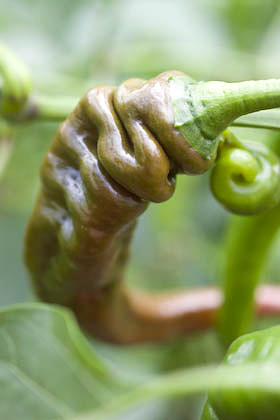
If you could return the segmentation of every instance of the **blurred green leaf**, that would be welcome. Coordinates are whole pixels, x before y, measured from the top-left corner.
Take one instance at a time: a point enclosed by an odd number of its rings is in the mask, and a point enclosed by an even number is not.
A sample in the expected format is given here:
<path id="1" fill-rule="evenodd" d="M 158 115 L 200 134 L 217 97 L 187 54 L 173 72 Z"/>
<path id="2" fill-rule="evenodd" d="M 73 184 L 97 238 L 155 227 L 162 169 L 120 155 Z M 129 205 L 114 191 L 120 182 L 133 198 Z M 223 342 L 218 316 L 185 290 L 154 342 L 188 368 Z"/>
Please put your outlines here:
<path id="1" fill-rule="evenodd" d="M 180 396 L 186 396 L 195 395 L 208 390 L 217 392 L 221 391 L 225 392 L 227 391 L 232 392 L 236 391 L 245 397 L 246 393 L 251 392 L 254 390 L 279 396 L 280 382 L 280 369 L 277 363 L 265 363 L 243 363 L 242 365 L 226 366 L 211 366 L 200 368 L 196 368 L 164 375 L 137 388 L 128 393 L 123 394 L 120 398 L 113 400 L 106 405 L 106 407 L 95 410 L 84 415 L 74 417 L 70 420 L 111 420 L 116 419 L 118 414 L 139 405 L 155 399 L 164 398 L 177 398 Z"/>
<path id="2" fill-rule="evenodd" d="M 85 340 L 69 312 L 57 307 L 38 304 L 23 305 L 0 310 L 0 419 L 6 419 L 39 420 L 62 418 L 94 408 L 104 404 L 120 387 L 112 377 L 102 361 L 92 351 Z"/>
<path id="3" fill-rule="evenodd" d="M 253 51 L 258 49 L 267 30 L 276 14 L 279 9 L 279 0 L 221 0 L 216 3 L 216 8 L 220 11 L 221 15 L 225 20 L 226 28 L 229 33 L 234 44 L 240 49 L 249 51 Z"/>
<path id="4" fill-rule="evenodd" d="M 245 127 L 260 128 L 269 129 L 280 130 L 280 109 L 270 109 L 272 110 L 267 110 L 249 114 L 241 117 L 235 121 L 232 125 L 236 126 Z"/>
<path id="5" fill-rule="evenodd" d="M 200 367 L 173 373 L 162 374 L 141 383 L 126 381 L 107 366 L 88 345 L 68 310 L 53 306 L 38 304 L 29 304 L 2 309 L 0 313 L 0 418 L 18 418 L 25 420 L 85 419 L 109 419 L 130 408 L 144 404 L 155 399 L 195 395 L 209 389 L 212 390 L 241 388 L 245 391 L 253 386 L 272 391 L 279 390 L 279 375 L 271 375 L 271 371 L 276 372 L 278 367 L 246 364 L 240 367 Z"/>
<path id="6" fill-rule="evenodd" d="M 75 415 L 95 409 L 104 408 L 121 394 L 125 393 L 158 376 L 159 372 L 173 370 L 179 363 L 178 351 L 180 347 L 180 341 L 171 344 L 130 348 L 119 348 L 119 356 L 116 360 L 117 349 L 103 343 L 94 342 L 97 351 L 90 348 L 85 338 L 80 331 L 69 311 L 52 305 L 34 304 L 27 304 L 5 308 L 0 311 L 0 418 L 19 418 L 23 420 L 53 420 L 62 418 L 67 419 Z M 220 360 L 220 352 L 210 335 L 202 349 L 208 346 L 208 352 L 203 355 L 194 348 L 201 345 L 201 339 L 190 340 L 183 348 L 181 362 L 192 354 L 197 356 L 195 362 L 202 361 L 214 352 L 214 360 Z M 176 408 L 165 402 L 164 409 L 160 403 L 150 407 L 146 413 L 153 413 L 153 418 L 164 419 Z M 178 418 L 191 419 L 190 415 L 196 411 L 189 401 L 185 399 L 180 416 L 178 411 Z M 143 411 L 137 409 L 133 418 L 142 418 Z M 151 363 L 145 374 L 142 367 L 150 358 Z M 151 375 L 151 366 L 159 364 L 158 368 Z M 109 360 L 115 358 L 114 362 Z"/>

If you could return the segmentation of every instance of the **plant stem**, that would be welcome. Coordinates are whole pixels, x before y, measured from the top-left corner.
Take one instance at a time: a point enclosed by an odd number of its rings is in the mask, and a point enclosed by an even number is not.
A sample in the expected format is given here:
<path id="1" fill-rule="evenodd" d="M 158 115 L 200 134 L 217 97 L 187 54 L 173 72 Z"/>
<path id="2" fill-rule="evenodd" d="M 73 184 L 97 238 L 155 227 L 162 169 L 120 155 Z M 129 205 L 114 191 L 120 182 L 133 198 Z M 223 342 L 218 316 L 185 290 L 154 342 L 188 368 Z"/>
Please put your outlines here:
<path id="1" fill-rule="evenodd" d="M 66 119 L 80 99 L 73 97 L 52 97 L 37 95 L 30 98 L 29 99 L 26 105 L 21 112 L 11 115 L 3 115 L 7 120 L 11 124 L 16 124 L 35 121 L 56 122 L 60 122 Z"/>
<path id="2" fill-rule="evenodd" d="M 7 48 L 4 45 L 0 44 L 0 74 L 3 80 L 3 85 L 0 91 L 0 114 L 7 116 L 19 113 L 21 112 L 25 105 L 32 87 L 31 77 L 28 70 L 22 62 Z"/>
<path id="3" fill-rule="evenodd" d="M 226 250 L 226 260 L 224 276 L 224 302 L 219 319 L 219 330 L 227 345 L 237 337 L 245 333 L 250 325 L 254 311 L 254 299 L 255 289 L 261 278 L 266 259 L 271 245 L 280 226 L 280 204 L 273 209 L 258 216 L 252 216 L 249 218 L 239 217 L 235 217 L 229 229 Z"/>
<path id="4" fill-rule="evenodd" d="M 35 112 L 34 117 L 36 120 L 47 121 L 61 121 L 67 118 L 67 117 L 72 111 L 75 107 L 79 100 L 79 98 L 71 97 L 57 97 L 39 96 L 35 96 L 34 99 L 34 108 Z"/>
<path id="5" fill-rule="evenodd" d="M 54 97 L 43 95 L 37 95 L 32 98 L 31 102 L 23 113 L 17 118 L 17 122 L 33 121 L 36 120 L 50 122 L 60 122 L 67 118 L 69 114 L 78 102 L 80 98 L 70 96 Z M 278 131 L 280 131 L 280 109 L 262 111 L 243 116 L 231 123 L 231 126 L 261 129 L 268 129 Z M 0 90 L 0 97 L 1 95 L 1 88 Z"/>

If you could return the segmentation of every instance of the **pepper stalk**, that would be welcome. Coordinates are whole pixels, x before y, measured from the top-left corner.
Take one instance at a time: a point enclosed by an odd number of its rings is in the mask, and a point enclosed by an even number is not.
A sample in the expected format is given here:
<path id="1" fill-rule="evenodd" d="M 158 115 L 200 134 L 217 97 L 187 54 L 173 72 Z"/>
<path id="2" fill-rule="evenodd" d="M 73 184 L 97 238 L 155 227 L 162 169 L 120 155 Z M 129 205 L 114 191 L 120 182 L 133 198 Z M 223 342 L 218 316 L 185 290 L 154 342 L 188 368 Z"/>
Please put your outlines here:
<path id="1" fill-rule="evenodd" d="M 234 120 L 244 115 L 263 110 L 280 107 L 280 79 L 276 79 L 253 81 L 247 81 L 235 83 L 227 83 L 218 81 L 202 82 L 197 82 L 184 75 L 170 78 L 170 92 L 174 112 L 175 126 L 187 140 L 192 147 L 196 150 L 207 160 L 215 158 L 218 146 L 221 140 L 220 135 Z"/>

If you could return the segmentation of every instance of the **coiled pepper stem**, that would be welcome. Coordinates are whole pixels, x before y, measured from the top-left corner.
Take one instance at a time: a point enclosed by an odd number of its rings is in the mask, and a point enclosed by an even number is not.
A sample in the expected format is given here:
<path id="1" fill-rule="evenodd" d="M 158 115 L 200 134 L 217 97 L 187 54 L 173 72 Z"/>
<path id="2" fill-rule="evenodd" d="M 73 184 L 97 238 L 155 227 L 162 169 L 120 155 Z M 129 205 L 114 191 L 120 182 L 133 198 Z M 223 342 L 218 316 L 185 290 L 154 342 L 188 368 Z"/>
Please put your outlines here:
<path id="1" fill-rule="evenodd" d="M 224 141 L 220 146 L 215 164 L 211 174 L 211 190 L 218 201 L 228 210 L 236 214 L 247 215 L 256 215 L 275 207 L 280 201 L 280 161 L 277 155 L 263 144 L 251 142 L 241 142 L 227 129 L 223 135 Z"/>

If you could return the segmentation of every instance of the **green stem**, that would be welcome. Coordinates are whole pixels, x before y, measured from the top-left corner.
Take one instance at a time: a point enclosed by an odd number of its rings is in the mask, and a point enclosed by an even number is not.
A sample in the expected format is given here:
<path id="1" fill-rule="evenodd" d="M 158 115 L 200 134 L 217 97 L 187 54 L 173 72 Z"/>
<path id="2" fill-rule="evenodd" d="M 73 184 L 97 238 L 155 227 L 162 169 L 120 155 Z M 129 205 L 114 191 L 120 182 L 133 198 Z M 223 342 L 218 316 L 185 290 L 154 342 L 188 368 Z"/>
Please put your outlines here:
<path id="1" fill-rule="evenodd" d="M 254 295 L 256 287 L 260 281 L 267 256 L 272 243 L 280 226 L 280 204 L 273 209 L 258 216 L 245 217 L 234 217 L 229 230 L 226 249 L 226 260 L 224 276 L 224 303 L 220 312 L 219 327 L 220 332 L 227 345 L 237 337 L 248 331 L 254 312 Z"/>
<path id="2" fill-rule="evenodd" d="M 71 96 L 67 97 L 54 97 L 37 95 L 32 98 L 33 110 L 26 111 L 21 117 L 21 121 L 29 120 L 52 121 L 63 121 L 75 107 L 80 98 Z M 253 128 L 261 129 L 280 130 L 280 109 L 262 111 L 243 116 L 237 119 L 230 124 L 231 126 Z"/>
<path id="3" fill-rule="evenodd" d="M 126 393 L 118 398 L 107 403 L 106 408 L 95 410 L 89 413 L 76 416 L 70 420 L 107 420 L 135 406 L 152 401 L 156 399 L 165 398 L 185 397 L 201 393 L 207 391 L 232 391 L 237 390 L 241 393 L 256 391 L 279 393 L 280 385 L 280 371 L 278 365 L 274 364 L 268 364 L 263 365 L 255 363 L 236 366 L 212 366 L 199 368 L 195 368 L 170 374 L 162 375 L 157 379 L 143 385 L 132 391 Z"/>
<path id="4" fill-rule="evenodd" d="M 34 119 L 42 121 L 62 121 L 67 118 L 72 111 L 75 107 L 79 100 L 79 98 L 71 97 L 53 97 L 41 96 L 37 96 L 32 100 L 34 100 L 33 107 L 34 111 L 31 115 Z"/>
<path id="5" fill-rule="evenodd" d="M 35 120 L 55 122 L 60 122 L 67 118 L 70 113 L 78 102 L 80 98 L 71 96 L 67 97 L 56 97 L 36 95 L 32 99 L 32 106 L 21 115 L 20 120 L 22 122 L 29 120 Z M 275 110 L 262 111 L 243 116 L 234 121 L 230 124 L 231 126 L 273 130 L 280 131 L 280 109 L 273 109 Z"/>
<path id="6" fill-rule="evenodd" d="M 26 103 L 32 86 L 31 79 L 29 72 L 23 63 L 7 48 L 3 45 L 0 44 L 0 74 L 3 80 L 3 85 L 0 91 L 0 114 L 8 117 L 22 111 Z"/>
<path id="7" fill-rule="evenodd" d="M 263 110 L 280 107 L 280 79 L 276 79 L 240 82 L 238 83 L 228 83 L 217 81 L 201 82 L 197 82 L 184 75 L 176 75 L 169 78 L 171 100 L 175 119 L 174 125 L 181 133 L 192 147 L 198 152 L 207 160 L 215 158 L 220 140 L 219 135 L 235 120 L 244 115 Z"/>
<path id="8" fill-rule="evenodd" d="M 5 116 L 9 123 L 21 123 L 35 121 L 58 122 L 65 120 L 75 107 L 79 100 L 78 98 L 72 97 L 50 97 L 37 95 L 30 98 L 27 104 L 21 112 Z"/>
<path id="9" fill-rule="evenodd" d="M 31 87 L 32 87 L 31 78 L 29 72 L 22 62 L 7 48 L 0 44 L 0 72 L 3 82 L 0 86 L 0 115 L 6 119 L 15 122 L 21 122 L 31 120 L 60 121 L 65 119 L 73 109 L 79 99 L 63 97 L 54 97 L 40 96 L 30 97 Z"/>
<path id="10" fill-rule="evenodd" d="M 68 117 L 69 113 L 73 110 L 79 99 L 78 97 L 52 97 L 44 95 L 45 96 L 36 95 L 33 99 L 33 107 L 37 112 L 29 112 L 29 118 L 27 118 L 27 112 L 25 118 L 34 120 L 47 121 L 62 121 Z M 275 110 L 262 111 L 243 116 L 234 121 L 230 124 L 231 126 L 262 129 L 268 129 L 277 131 L 280 130 L 280 109 L 273 109 Z"/>
<path id="11" fill-rule="evenodd" d="M 233 121 L 242 115 L 266 109 L 280 106 L 280 79 L 275 79 L 235 83 L 213 82 L 194 82 L 188 76 L 175 78 L 175 101 L 176 109 L 178 87 L 181 83 L 182 90 L 181 99 L 183 99 L 183 108 L 180 103 L 179 121 L 174 121 L 185 136 L 191 133 L 190 140 L 196 144 L 201 142 L 200 136 L 202 136 L 205 150 L 203 152 L 207 158 L 216 150 L 214 139 L 230 124 L 241 126 L 263 128 L 275 128 L 280 129 L 280 123 L 261 122 L 243 118 L 233 123 Z M 79 100 L 75 98 L 52 98 L 45 96 L 38 96 L 30 100 L 30 93 L 32 85 L 30 73 L 23 63 L 6 47 L 0 43 L 0 71 L 3 81 L 2 88 L 0 85 L 0 115 L 13 121 L 22 122 L 28 120 L 34 120 L 59 121 L 65 119 Z M 189 120 L 190 111 L 196 122 Z"/>
<path id="12" fill-rule="evenodd" d="M 215 138 L 220 133 L 237 118 L 247 114 L 263 110 L 280 107 L 280 79 L 270 79 L 268 80 L 248 81 L 236 83 L 212 82 L 199 83 L 193 86 L 191 90 L 193 105 L 196 110 L 196 117 L 200 119 L 201 129 L 208 138 Z"/>

